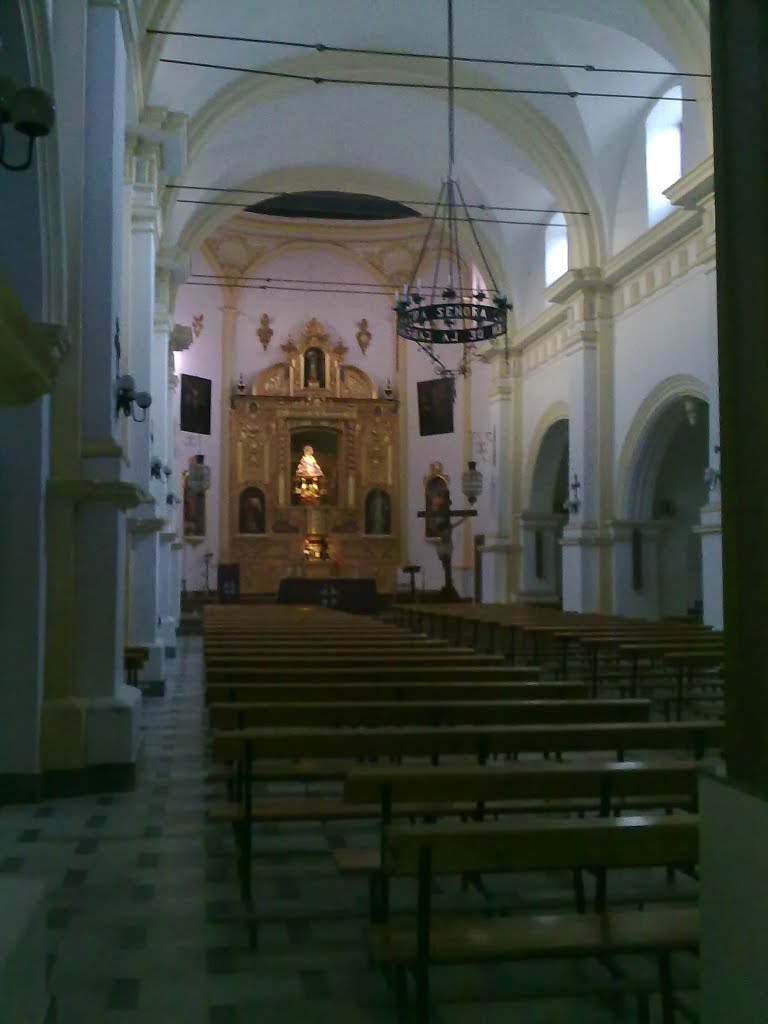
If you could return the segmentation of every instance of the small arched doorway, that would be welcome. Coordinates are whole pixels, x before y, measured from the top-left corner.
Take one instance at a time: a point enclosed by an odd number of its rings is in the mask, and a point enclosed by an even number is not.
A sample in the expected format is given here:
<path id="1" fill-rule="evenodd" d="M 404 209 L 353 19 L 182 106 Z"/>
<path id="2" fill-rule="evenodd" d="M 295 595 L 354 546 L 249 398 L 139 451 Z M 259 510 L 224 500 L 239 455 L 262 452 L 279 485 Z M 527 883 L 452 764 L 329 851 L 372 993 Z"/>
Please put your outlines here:
<path id="1" fill-rule="evenodd" d="M 566 417 L 554 421 L 543 434 L 532 470 L 528 504 L 522 515 L 522 534 L 521 597 L 560 604 L 562 600 L 562 550 L 560 542 L 566 518 L 563 507 L 568 495 L 569 451 L 569 422 Z"/>
<path id="2" fill-rule="evenodd" d="M 708 488 L 705 479 L 709 446 L 709 409 L 706 401 L 693 395 L 674 397 L 662 407 L 648 424 L 641 436 L 628 480 L 625 517 L 632 525 L 632 573 L 620 572 L 615 584 L 617 592 L 632 591 L 636 611 L 653 618 L 684 615 L 701 617 L 703 594 L 701 542 L 694 529 L 699 525 L 701 508 L 708 500 Z"/>

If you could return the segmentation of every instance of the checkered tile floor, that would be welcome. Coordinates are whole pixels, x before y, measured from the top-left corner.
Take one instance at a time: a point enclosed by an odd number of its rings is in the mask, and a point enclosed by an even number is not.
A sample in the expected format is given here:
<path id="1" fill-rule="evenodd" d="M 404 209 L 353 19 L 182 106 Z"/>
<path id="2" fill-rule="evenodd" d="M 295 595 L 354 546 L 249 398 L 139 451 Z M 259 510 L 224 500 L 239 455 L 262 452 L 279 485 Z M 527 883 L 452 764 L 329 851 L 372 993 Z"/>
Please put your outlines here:
<path id="1" fill-rule="evenodd" d="M 249 950 L 245 928 L 237 919 L 239 905 L 229 832 L 205 823 L 206 763 L 200 639 L 182 638 L 178 659 L 171 662 L 166 697 L 146 699 L 142 761 L 138 787 L 133 793 L 51 801 L 42 805 L 0 809 L 0 873 L 46 880 L 49 890 L 50 971 L 60 1024 L 356 1024 L 395 1024 L 393 998 L 379 973 L 367 965 L 365 951 L 366 893 L 364 887 L 340 881 L 330 858 L 331 845 L 360 838 L 366 826 L 324 829 L 311 825 L 260 830 L 257 841 L 257 906 L 265 918 L 258 951 Z M 485 1024 L 613 1024 L 637 1020 L 632 999 L 573 995 L 611 980 L 601 965 L 548 963 L 434 971 L 435 1024 Z M 518 879 L 501 894 L 512 905 L 569 903 L 568 879 Z M 439 903 L 480 906 L 482 897 L 450 883 L 435 895 Z M 640 962 L 629 969 L 652 978 L 654 965 Z"/>

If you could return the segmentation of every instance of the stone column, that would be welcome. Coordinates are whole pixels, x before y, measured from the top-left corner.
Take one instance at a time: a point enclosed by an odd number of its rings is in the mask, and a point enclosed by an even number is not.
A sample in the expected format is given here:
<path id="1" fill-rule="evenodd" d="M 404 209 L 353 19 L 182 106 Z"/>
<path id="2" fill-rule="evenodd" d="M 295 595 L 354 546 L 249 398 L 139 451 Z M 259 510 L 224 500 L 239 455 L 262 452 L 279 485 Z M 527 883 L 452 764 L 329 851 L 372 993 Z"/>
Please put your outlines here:
<path id="1" fill-rule="evenodd" d="M 722 497 L 725 643 L 725 702 L 727 779 L 702 779 L 701 879 L 701 1005 L 704 1024 L 764 1020 L 768 999 L 768 888 L 765 884 L 765 852 L 768 847 L 768 651 L 765 638 L 768 619 L 768 536 L 763 526 L 768 518 L 768 363 L 764 355 L 764 339 L 768 338 L 768 249 L 764 235 L 768 219 L 768 149 L 764 144 L 768 101 L 765 73 L 765 50 L 768 37 L 768 7 L 763 0 L 719 0 L 710 5 L 717 223 L 720 416 L 723 477 Z"/>
<path id="2" fill-rule="evenodd" d="M 491 408 L 491 420 L 496 433 L 496 466 L 490 480 L 491 496 L 491 526 L 482 551 L 486 603 L 508 603 L 518 588 L 520 544 L 517 529 L 517 517 L 519 513 L 520 471 L 519 445 L 521 432 L 519 428 L 521 406 L 520 397 L 520 366 L 517 357 L 511 357 L 507 367 L 502 352 L 497 352 L 494 358 L 494 380 L 489 400 Z"/>
<path id="3" fill-rule="evenodd" d="M 170 325 L 161 316 L 159 341 L 156 335 L 156 244 L 160 229 L 160 214 L 157 199 L 157 184 L 159 169 L 159 151 L 156 145 L 139 140 L 135 145 L 133 160 L 133 190 L 131 214 L 131 260 L 129 314 L 131 323 L 130 369 L 138 389 L 150 390 L 153 402 L 143 422 L 131 423 L 130 446 L 131 476 L 147 497 L 129 522 L 131 569 L 130 641 L 134 644 L 146 647 L 150 656 L 139 674 L 139 679 L 149 692 L 164 692 L 165 670 L 165 646 L 161 634 L 160 585 L 160 549 L 159 534 L 165 524 L 164 484 L 150 475 L 151 459 L 159 449 L 153 437 L 165 434 L 167 355 L 160 357 L 158 350 L 167 340 Z M 158 381 L 158 366 L 161 362 L 162 370 Z"/>
<path id="4" fill-rule="evenodd" d="M 134 485 L 120 481 L 123 454 L 114 403 L 114 384 L 117 362 L 113 341 L 120 303 L 122 235 L 126 60 L 119 11 L 110 5 L 93 5 L 88 8 L 85 68 L 84 172 L 79 184 L 83 196 L 81 221 L 71 216 L 67 229 L 80 232 L 81 244 L 72 258 L 82 275 L 82 334 L 76 349 L 80 375 L 53 404 L 52 436 L 53 473 L 48 483 L 46 508 L 49 576 L 46 634 L 46 671 L 45 700 L 41 716 L 41 764 L 50 790 L 68 792 L 91 788 L 131 785 L 138 750 L 141 697 L 123 682 L 123 630 L 124 512 L 140 499 Z M 72 405 L 79 406 L 81 428 L 71 414 Z"/>
<path id="5" fill-rule="evenodd" d="M 570 306 L 570 335 L 568 340 L 567 359 L 569 386 L 569 486 L 576 476 L 580 485 L 577 497 L 569 490 L 569 500 L 574 501 L 562 538 L 563 576 L 563 609 L 587 612 L 600 610 L 602 599 L 601 589 L 604 572 L 601 555 L 602 537 L 600 525 L 602 495 L 600 443 L 600 403 L 605 393 L 600 387 L 600 346 L 604 340 L 602 336 L 607 318 L 607 300 L 598 269 L 585 268 L 568 271 L 548 293 L 551 301 Z"/>

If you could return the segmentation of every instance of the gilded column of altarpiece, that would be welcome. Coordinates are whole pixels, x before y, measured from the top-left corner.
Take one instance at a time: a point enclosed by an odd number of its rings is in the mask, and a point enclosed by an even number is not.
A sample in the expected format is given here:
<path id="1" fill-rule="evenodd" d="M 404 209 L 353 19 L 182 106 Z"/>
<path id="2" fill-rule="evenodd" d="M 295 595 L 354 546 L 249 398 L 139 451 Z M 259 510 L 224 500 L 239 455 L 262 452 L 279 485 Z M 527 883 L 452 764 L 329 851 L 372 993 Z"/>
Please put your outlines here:
<path id="1" fill-rule="evenodd" d="M 399 563 L 400 499 L 399 447 L 397 401 L 379 397 L 371 379 L 359 368 L 343 364 L 347 346 L 332 341 L 319 321 L 309 320 L 297 341 L 289 337 L 282 347 L 286 359 L 257 374 L 246 393 L 233 393 L 230 411 L 230 471 L 227 492 L 221 497 L 229 503 L 229 557 L 240 564 L 241 588 L 244 593 L 273 593 L 283 577 L 307 572 L 303 551 L 307 534 L 322 534 L 327 538 L 329 561 L 313 568 L 337 576 L 373 576 L 381 592 L 392 592 Z M 314 444 L 328 494 L 312 509 L 299 505 L 294 494 L 297 454 L 304 442 Z"/>

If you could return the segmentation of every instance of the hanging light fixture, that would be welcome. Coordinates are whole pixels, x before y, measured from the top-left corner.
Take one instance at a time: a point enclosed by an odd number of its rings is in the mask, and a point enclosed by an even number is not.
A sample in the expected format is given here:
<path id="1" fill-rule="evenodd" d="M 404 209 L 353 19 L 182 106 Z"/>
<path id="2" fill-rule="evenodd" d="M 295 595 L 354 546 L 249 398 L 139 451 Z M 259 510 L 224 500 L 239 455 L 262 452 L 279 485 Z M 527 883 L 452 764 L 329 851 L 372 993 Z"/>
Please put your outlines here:
<path id="1" fill-rule="evenodd" d="M 483 478 L 481 472 L 477 469 L 477 465 L 475 461 L 469 461 L 466 469 L 462 475 L 462 492 L 467 499 L 470 505 L 474 505 L 482 492 L 483 482 Z"/>
<path id="2" fill-rule="evenodd" d="M 447 0 L 448 26 L 448 98 L 449 102 L 448 135 L 448 174 L 443 183 L 410 281 L 394 296 L 398 335 L 417 344 L 433 360 L 438 376 L 468 375 L 475 347 L 478 343 L 505 336 L 505 355 L 508 360 L 507 314 L 511 306 L 499 288 L 485 255 L 455 172 L 455 136 L 453 0 Z M 468 223 L 479 258 L 478 268 L 492 287 L 492 296 L 481 290 L 472 292 L 472 282 L 465 280 L 459 246 L 459 225 L 462 221 Z M 433 237 L 437 238 L 437 250 L 431 284 L 423 289 L 419 272 L 426 261 L 428 247 Z M 458 364 L 452 368 L 445 363 L 451 346 L 458 346 L 461 353 Z M 438 283 L 438 276 L 447 272 L 447 283 Z"/>

